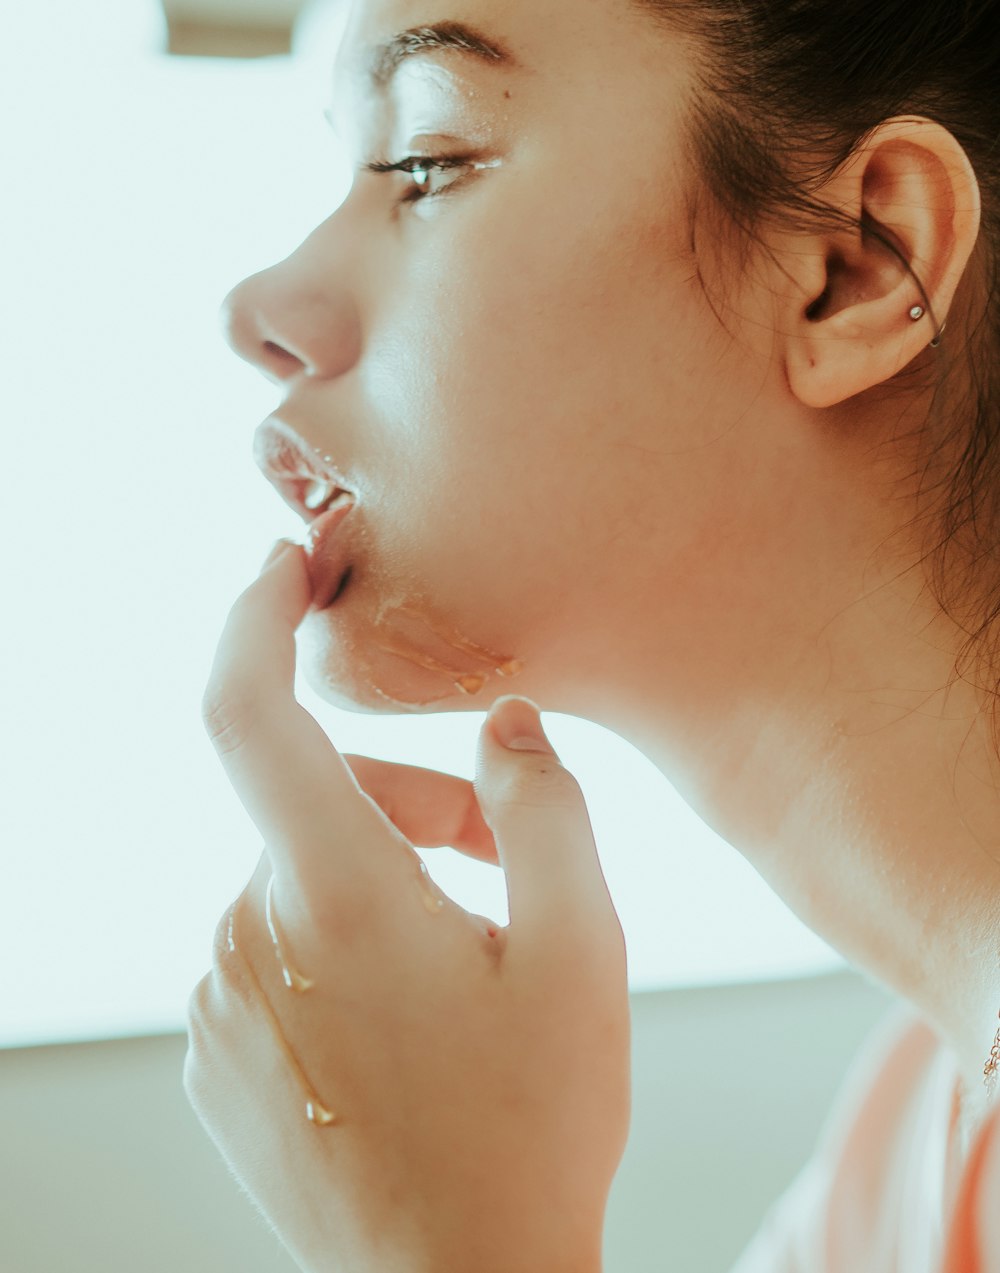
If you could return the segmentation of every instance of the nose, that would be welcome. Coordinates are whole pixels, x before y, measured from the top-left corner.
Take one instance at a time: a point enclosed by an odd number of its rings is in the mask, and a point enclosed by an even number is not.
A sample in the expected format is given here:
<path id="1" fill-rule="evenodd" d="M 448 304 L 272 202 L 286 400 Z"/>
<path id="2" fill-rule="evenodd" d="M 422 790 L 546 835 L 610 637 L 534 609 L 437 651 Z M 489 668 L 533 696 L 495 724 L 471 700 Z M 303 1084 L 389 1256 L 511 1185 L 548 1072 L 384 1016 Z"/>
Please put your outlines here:
<path id="1" fill-rule="evenodd" d="M 342 375 L 356 363 L 360 350 L 360 335 L 357 311 L 346 289 L 324 284 L 322 270 L 313 252 L 308 262 L 293 256 L 241 281 L 223 300 L 220 310 L 220 322 L 225 339 L 234 352 L 274 383 L 283 384 L 298 376 L 331 377 Z"/>

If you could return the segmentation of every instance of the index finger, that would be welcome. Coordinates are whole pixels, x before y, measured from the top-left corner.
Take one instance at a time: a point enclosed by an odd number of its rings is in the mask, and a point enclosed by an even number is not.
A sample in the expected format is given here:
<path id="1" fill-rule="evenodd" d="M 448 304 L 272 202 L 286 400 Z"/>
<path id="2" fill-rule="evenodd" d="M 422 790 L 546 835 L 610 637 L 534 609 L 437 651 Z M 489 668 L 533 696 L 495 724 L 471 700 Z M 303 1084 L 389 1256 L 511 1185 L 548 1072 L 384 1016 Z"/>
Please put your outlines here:
<path id="1" fill-rule="evenodd" d="M 290 874 L 309 895 L 315 886 L 335 877 L 340 885 L 385 875 L 388 856 L 405 863 L 399 849 L 404 839 L 359 786 L 352 772 L 315 719 L 295 700 L 296 632 L 309 607 L 312 594 L 304 549 L 291 543 L 236 600 L 227 618 L 202 700 L 202 717 L 235 791 L 266 842 L 276 874 Z"/>

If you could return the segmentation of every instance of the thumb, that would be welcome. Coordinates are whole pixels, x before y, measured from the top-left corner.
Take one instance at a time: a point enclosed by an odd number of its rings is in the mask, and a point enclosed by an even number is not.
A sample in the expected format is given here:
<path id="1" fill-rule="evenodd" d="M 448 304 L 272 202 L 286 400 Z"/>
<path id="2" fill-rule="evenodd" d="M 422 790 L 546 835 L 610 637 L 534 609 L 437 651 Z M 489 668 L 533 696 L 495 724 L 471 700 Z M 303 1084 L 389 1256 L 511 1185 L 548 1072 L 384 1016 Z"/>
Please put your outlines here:
<path id="1" fill-rule="evenodd" d="M 492 704 L 479 738 L 474 788 L 483 816 L 493 835 L 506 880 L 511 934 L 535 946 L 565 951 L 578 937 L 588 946 L 610 934 L 617 944 L 624 940 L 602 871 L 583 793 L 575 777 L 564 768 L 541 727 L 539 708 L 529 699 L 506 695 Z"/>

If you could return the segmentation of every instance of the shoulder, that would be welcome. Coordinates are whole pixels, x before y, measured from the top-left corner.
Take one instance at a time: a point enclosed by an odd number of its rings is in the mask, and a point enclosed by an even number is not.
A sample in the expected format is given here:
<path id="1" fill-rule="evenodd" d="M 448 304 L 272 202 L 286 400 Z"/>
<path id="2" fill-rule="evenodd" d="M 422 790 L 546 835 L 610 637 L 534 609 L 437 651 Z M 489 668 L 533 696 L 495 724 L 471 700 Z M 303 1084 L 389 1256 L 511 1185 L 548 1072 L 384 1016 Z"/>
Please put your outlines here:
<path id="1" fill-rule="evenodd" d="M 995 1101 L 977 1128 L 965 1163 L 951 1222 L 945 1264 L 942 1273 L 1000 1273 L 1000 1101 Z"/>
<path id="2" fill-rule="evenodd" d="M 907 1004 L 896 1001 L 876 1023 L 865 1036 L 842 1080 L 821 1131 L 820 1144 L 827 1153 L 847 1152 L 852 1135 L 867 1139 L 872 1128 L 879 1125 L 886 1140 L 891 1128 L 905 1122 L 926 1083 L 935 1079 L 937 1065 L 941 1059 L 940 1041 L 932 1029 Z"/>
<path id="3" fill-rule="evenodd" d="M 984 1258 L 982 1266 L 984 1273 L 1000 1273 L 1000 1104 L 995 1101 L 979 1132 L 973 1152 L 978 1152 L 978 1185 L 975 1189 L 976 1217 L 979 1239 Z"/>
<path id="4" fill-rule="evenodd" d="M 753 1241 L 730 1273 L 824 1273 L 885 1268 L 885 1236 L 905 1227 L 909 1248 L 928 1252 L 940 1237 L 942 1200 L 933 1171 L 925 1166 L 942 1152 L 933 1135 L 943 1131 L 945 1097 L 953 1077 L 934 1031 L 907 1006 L 897 1002 L 867 1031 L 844 1076 L 808 1160 L 765 1215 Z M 945 1273 L 972 1273 L 961 1265 Z"/>

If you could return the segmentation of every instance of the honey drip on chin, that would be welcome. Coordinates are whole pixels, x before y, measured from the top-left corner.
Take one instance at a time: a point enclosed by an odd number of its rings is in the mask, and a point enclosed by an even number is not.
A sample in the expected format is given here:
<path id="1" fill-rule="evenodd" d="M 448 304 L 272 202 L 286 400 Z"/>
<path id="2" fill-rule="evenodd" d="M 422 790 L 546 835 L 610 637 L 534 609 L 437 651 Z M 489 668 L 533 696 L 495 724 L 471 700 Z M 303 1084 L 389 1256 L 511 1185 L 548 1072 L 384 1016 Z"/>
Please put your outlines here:
<path id="1" fill-rule="evenodd" d="M 459 667 L 453 667 L 423 652 L 413 649 L 406 638 L 394 637 L 386 633 L 389 640 L 375 643 L 376 648 L 431 671 L 439 672 L 448 677 L 455 688 L 469 696 L 477 694 L 487 683 L 490 673 L 465 671 Z M 392 607 L 392 613 L 408 615 L 419 620 L 445 643 L 462 653 L 468 654 L 491 665 L 491 671 L 504 678 L 516 676 L 523 670 L 523 662 L 513 658 L 507 658 L 472 642 L 450 627 L 444 627 L 434 622 L 412 605 L 405 604 Z M 443 695 L 433 699 L 416 701 L 405 705 L 422 706 L 449 696 Z M 378 693 L 389 702 L 402 705 L 399 700 L 394 699 L 376 686 Z M 369 662 L 365 670 L 372 670 Z"/>
<path id="2" fill-rule="evenodd" d="M 305 1096 L 305 1111 L 307 1119 L 318 1126 L 328 1126 L 336 1123 L 337 1115 L 322 1102 L 312 1087 L 297 1058 L 286 1040 L 280 1024 L 250 962 L 244 958 L 236 947 L 234 935 L 235 902 L 229 912 L 227 936 L 229 950 L 240 958 L 254 982 L 280 1048 L 296 1076 Z M 306 977 L 291 965 L 283 948 L 273 907 L 272 894 L 274 878 L 273 873 L 267 884 L 265 904 L 266 920 L 276 957 L 281 965 L 284 984 L 293 992 L 301 994 L 315 987 L 314 979 Z M 445 903 L 445 897 L 430 876 L 425 863 L 419 859 L 418 882 L 424 906 L 429 913 L 441 913 Z"/>

